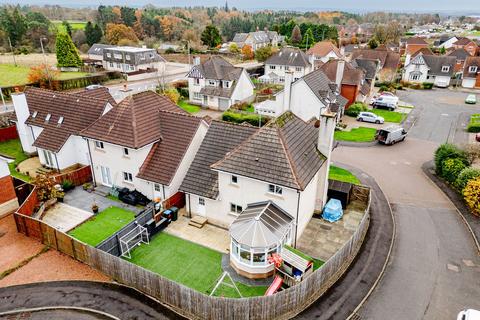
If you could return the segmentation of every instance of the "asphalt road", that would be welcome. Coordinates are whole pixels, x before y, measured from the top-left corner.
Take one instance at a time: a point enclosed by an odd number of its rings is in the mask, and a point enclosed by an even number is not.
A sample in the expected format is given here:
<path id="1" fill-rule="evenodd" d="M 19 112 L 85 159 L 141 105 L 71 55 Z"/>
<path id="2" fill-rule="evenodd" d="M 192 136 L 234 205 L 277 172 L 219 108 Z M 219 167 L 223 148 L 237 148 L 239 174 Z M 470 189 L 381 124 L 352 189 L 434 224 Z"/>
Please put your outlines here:
<path id="1" fill-rule="evenodd" d="M 0 288 L 0 320 L 2 317 L 2 312 L 18 309 L 44 307 L 65 306 L 82 307 L 100 311 L 121 319 L 183 319 L 169 309 L 148 297 L 132 289 L 122 286 L 111 284 L 97 282 L 79 281 L 57 281 L 59 282 L 35 283 L 31 284 Z M 74 314 L 80 319 L 90 319 L 81 311 L 45 311 L 44 314 L 49 314 L 58 320 L 63 318 L 54 316 L 68 313 Z M 42 313 L 33 313 L 34 316 L 41 314 Z M 4 317 L 11 319 L 8 315 Z M 29 319 L 23 317 L 20 319 Z"/>
<path id="2" fill-rule="evenodd" d="M 420 165 L 431 159 L 434 151 L 438 145 L 449 137 L 450 141 L 464 142 L 460 130 L 462 114 L 473 112 L 473 108 L 465 106 L 459 102 L 466 95 L 442 90 L 432 91 L 411 91 L 401 94 L 401 99 L 414 104 L 418 108 L 411 117 L 417 117 L 406 141 L 392 146 L 376 146 L 361 148 L 339 146 L 333 153 L 333 160 L 349 164 L 359 168 L 375 178 L 392 205 L 397 227 L 395 243 L 390 263 L 381 282 L 363 307 L 359 310 L 357 319 L 412 319 L 455 319 L 458 312 L 466 307 L 480 309 L 480 260 L 471 237 L 452 204 L 440 190 L 424 175 Z"/>
<path id="3" fill-rule="evenodd" d="M 468 105 L 463 102 L 469 93 L 460 92 L 453 90 L 436 88 L 432 90 L 420 90 L 398 91 L 397 93 L 401 101 L 405 101 L 416 106 L 408 120 L 414 124 L 413 128 L 409 133 L 410 136 L 418 139 L 432 141 L 438 143 L 450 142 L 457 143 L 464 143 L 468 136 L 464 130 L 468 123 L 470 115 L 474 113 L 479 113 L 480 109 L 478 105 Z"/>

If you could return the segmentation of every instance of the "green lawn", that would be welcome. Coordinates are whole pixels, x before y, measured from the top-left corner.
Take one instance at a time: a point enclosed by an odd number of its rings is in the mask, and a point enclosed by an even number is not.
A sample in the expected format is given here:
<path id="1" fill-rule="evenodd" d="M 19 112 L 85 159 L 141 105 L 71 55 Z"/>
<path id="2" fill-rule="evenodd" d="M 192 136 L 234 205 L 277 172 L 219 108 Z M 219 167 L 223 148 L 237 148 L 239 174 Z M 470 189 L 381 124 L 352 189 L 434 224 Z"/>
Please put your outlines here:
<path id="1" fill-rule="evenodd" d="M 216 251 L 162 232 L 156 235 L 150 240 L 150 244 L 143 244 L 132 251 L 132 255 L 131 262 L 157 273 L 167 278 L 209 295 L 222 273 L 221 264 L 222 254 Z M 263 295 L 267 288 L 263 286 L 257 287 L 251 287 L 236 283 L 243 296 L 254 296 Z M 215 295 L 221 296 L 238 297 L 234 289 L 226 286 L 221 286 L 220 290 L 215 291 Z"/>
<path id="2" fill-rule="evenodd" d="M 70 232 L 69 233 L 71 236 L 90 245 L 95 246 L 113 234 L 134 219 L 134 212 L 117 207 L 109 207 L 99 213 Z"/>
<path id="3" fill-rule="evenodd" d="M 184 110 L 189 113 L 195 113 L 200 111 L 201 109 L 201 107 L 196 105 L 189 104 L 187 101 L 183 100 L 178 102 L 178 106 Z"/>
<path id="4" fill-rule="evenodd" d="M 341 141 L 362 142 L 369 142 L 374 140 L 375 132 L 376 134 L 376 129 L 372 128 L 360 127 L 359 128 L 355 128 L 350 131 L 335 131 L 334 136 L 335 140 Z"/>
<path id="5" fill-rule="evenodd" d="M 352 183 L 353 184 L 360 184 L 360 182 L 356 176 L 354 175 L 349 171 L 345 169 L 334 166 L 330 166 L 329 179 L 335 180 Z"/>
<path id="6" fill-rule="evenodd" d="M 9 167 L 11 175 L 19 179 L 26 181 L 30 181 L 31 179 L 30 177 L 22 174 L 16 171 L 15 169 L 18 164 L 29 157 L 24 153 L 19 139 L 12 139 L 4 142 L 0 142 L 0 155 L 4 155 L 16 159 L 11 163 L 9 163 Z"/>
<path id="7" fill-rule="evenodd" d="M 405 118 L 406 114 L 398 112 L 385 110 L 379 109 L 375 109 L 371 110 L 371 112 L 379 116 L 383 117 L 386 122 L 400 123 Z"/>
<path id="8" fill-rule="evenodd" d="M 87 23 L 87 22 L 72 21 L 68 21 L 71 26 L 73 30 L 84 30 Z M 56 21 L 52 21 L 52 22 L 60 33 L 66 31 L 64 26 L 63 25 L 63 21 L 54 20 Z"/>
<path id="9" fill-rule="evenodd" d="M 20 85 L 28 83 L 28 75 L 30 68 L 23 66 L 16 66 L 9 64 L 0 64 L 0 86 L 5 87 L 9 86 Z M 61 80 L 63 80 L 82 77 L 89 74 L 88 73 L 80 72 L 61 72 L 59 78 Z M 40 60 L 38 64 L 42 63 Z"/>
<path id="10" fill-rule="evenodd" d="M 255 113 L 255 110 L 253 105 L 249 105 L 249 107 L 244 111 L 251 113 Z"/>

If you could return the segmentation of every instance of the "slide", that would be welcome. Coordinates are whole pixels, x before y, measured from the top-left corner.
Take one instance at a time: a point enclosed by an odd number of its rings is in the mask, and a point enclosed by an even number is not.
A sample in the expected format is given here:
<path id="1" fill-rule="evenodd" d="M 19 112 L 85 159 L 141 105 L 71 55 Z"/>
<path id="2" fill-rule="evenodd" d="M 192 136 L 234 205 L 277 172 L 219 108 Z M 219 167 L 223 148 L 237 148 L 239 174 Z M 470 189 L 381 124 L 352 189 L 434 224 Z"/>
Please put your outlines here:
<path id="1" fill-rule="evenodd" d="M 278 291 L 281 286 L 283 282 L 283 280 L 280 276 L 276 275 L 272 283 L 267 290 L 265 294 L 265 296 L 269 296 L 272 295 Z"/>

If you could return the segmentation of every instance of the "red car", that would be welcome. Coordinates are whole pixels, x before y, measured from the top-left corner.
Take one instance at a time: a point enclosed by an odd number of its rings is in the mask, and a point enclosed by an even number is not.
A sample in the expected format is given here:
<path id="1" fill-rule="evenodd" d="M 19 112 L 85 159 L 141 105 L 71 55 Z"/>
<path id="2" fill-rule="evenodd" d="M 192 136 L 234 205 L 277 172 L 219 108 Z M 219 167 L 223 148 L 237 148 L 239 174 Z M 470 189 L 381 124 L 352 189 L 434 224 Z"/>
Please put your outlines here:
<path id="1" fill-rule="evenodd" d="M 480 142 L 480 133 L 477 133 L 475 137 L 477 142 Z"/>

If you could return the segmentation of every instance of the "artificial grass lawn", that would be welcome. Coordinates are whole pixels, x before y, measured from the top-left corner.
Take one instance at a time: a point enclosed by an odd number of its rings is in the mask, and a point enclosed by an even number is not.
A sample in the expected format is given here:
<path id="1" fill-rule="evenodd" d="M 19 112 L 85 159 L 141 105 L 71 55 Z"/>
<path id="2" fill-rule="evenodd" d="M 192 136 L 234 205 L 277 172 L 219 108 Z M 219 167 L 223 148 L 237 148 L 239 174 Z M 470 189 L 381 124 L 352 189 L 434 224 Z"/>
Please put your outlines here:
<path id="1" fill-rule="evenodd" d="M 200 111 L 201 109 L 201 107 L 196 105 L 189 104 L 187 101 L 183 100 L 178 102 L 178 106 L 184 110 L 185 111 L 189 113 L 195 113 Z"/>
<path id="2" fill-rule="evenodd" d="M 336 180 L 344 182 L 346 182 L 354 184 L 360 184 L 360 182 L 356 176 L 354 175 L 349 171 L 345 169 L 334 166 L 330 166 L 329 179 Z"/>
<path id="3" fill-rule="evenodd" d="M 24 153 L 19 139 L 12 139 L 4 142 L 0 142 L 0 155 L 4 155 L 15 159 L 13 162 L 8 164 L 11 175 L 17 178 L 28 182 L 32 179 L 28 176 L 20 173 L 15 170 L 16 166 L 20 163 L 29 157 Z"/>
<path id="4" fill-rule="evenodd" d="M 23 66 L 16 66 L 9 64 L 0 64 L 0 86 L 7 87 L 9 86 L 20 85 L 28 83 L 28 74 L 31 68 Z M 82 77 L 89 74 L 82 72 L 61 72 L 59 76 L 59 80 L 63 80 Z"/>
<path id="5" fill-rule="evenodd" d="M 383 117 L 386 122 L 400 123 L 404 118 L 406 114 L 398 112 L 385 110 L 379 109 L 374 109 L 369 111 L 379 116 Z"/>
<path id="6" fill-rule="evenodd" d="M 222 253 L 180 238 L 161 232 L 150 239 L 150 244 L 143 244 L 136 248 L 131 253 L 132 258 L 129 261 L 159 274 L 169 279 L 206 294 L 210 294 L 222 273 L 221 263 Z M 254 296 L 263 295 L 267 288 L 263 286 L 257 287 L 252 287 L 246 286 L 240 283 L 236 283 L 238 288 L 243 296 Z M 238 297 L 235 289 L 221 285 L 214 294 L 219 296 Z"/>
<path id="7" fill-rule="evenodd" d="M 354 128 L 350 130 L 352 131 L 335 131 L 334 136 L 335 140 L 343 141 L 360 142 L 369 142 L 374 140 L 375 132 L 376 134 L 376 129 L 372 128 L 360 127 L 358 128 Z"/>
<path id="8" fill-rule="evenodd" d="M 96 215 L 73 230 L 69 232 L 71 236 L 90 245 L 95 246 L 97 245 L 133 220 L 135 216 L 134 212 L 117 207 L 109 207 Z"/>

